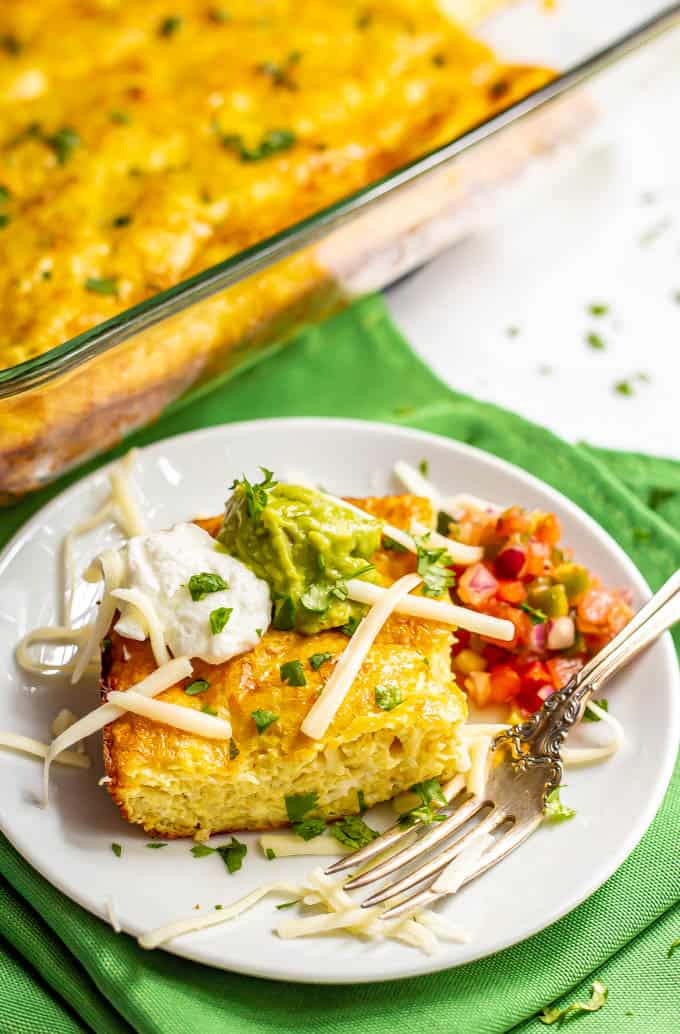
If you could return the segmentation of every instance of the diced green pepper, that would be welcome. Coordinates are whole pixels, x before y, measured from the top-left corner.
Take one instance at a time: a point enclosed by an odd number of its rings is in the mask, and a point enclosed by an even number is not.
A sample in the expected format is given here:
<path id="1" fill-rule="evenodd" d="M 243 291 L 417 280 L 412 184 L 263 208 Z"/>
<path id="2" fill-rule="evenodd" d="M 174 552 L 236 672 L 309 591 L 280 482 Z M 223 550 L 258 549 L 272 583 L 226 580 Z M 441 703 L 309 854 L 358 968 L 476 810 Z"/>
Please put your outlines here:
<path id="1" fill-rule="evenodd" d="M 573 563 L 562 563 L 554 570 L 554 576 L 557 582 L 564 586 L 567 596 L 570 601 L 583 594 L 589 588 L 589 577 L 587 569 L 580 565 Z"/>
<path id="2" fill-rule="evenodd" d="M 542 587 L 530 590 L 529 595 L 529 600 L 532 607 L 543 612 L 549 618 L 555 618 L 567 616 L 569 611 L 569 605 L 565 588 L 561 583 L 550 586 Z"/>

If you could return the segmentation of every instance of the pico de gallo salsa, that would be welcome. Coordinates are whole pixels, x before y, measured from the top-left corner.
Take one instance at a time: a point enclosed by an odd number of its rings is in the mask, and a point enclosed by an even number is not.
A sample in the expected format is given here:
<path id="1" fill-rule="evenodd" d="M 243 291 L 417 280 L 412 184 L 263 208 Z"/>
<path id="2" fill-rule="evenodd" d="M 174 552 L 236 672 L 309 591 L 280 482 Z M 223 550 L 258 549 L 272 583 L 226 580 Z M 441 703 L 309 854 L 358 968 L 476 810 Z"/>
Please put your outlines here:
<path id="1" fill-rule="evenodd" d="M 633 615 L 627 590 L 607 589 L 582 565 L 574 562 L 572 551 L 560 545 L 561 528 L 555 514 L 524 510 L 516 505 L 504 511 L 467 506 L 457 510 L 454 516 L 440 514 L 438 530 L 456 540 L 483 548 L 483 558 L 473 566 L 455 568 L 456 580 L 450 591 L 454 602 L 512 622 L 516 631 L 512 640 L 504 644 L 458 629 L 452 659 L 454 672 L 475 705 L 509 705 L 511 709 L 530 714 L 539 708 L 549 695 L 566 684 L 581 667 L 623 628 Z"/>

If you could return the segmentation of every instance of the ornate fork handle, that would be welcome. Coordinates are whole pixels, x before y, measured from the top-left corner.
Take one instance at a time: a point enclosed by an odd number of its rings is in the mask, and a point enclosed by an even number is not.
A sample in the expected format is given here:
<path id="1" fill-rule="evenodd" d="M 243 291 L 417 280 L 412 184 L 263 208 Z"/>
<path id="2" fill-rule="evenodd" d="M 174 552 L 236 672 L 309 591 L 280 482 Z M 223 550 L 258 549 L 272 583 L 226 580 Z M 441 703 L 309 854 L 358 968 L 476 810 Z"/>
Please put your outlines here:
<path id="1" fill-rule="evenodd" d="M 546 783 L 545 796 L 561 783 L 562 775 L 561 749 L 567 735 L 580 718 L 587 703 L 603 684 L 660 635 L 680 619 L 680 572 L 676 572 L 632 619 L 627 626 L 560 690 L 550 695 L 540 710 L 525 721 L 498 735 L 493 743 L 495 747 L 506 744 L 510 747 L 515 764 L 520 771 L 540 767 L 545 769 Z"/>

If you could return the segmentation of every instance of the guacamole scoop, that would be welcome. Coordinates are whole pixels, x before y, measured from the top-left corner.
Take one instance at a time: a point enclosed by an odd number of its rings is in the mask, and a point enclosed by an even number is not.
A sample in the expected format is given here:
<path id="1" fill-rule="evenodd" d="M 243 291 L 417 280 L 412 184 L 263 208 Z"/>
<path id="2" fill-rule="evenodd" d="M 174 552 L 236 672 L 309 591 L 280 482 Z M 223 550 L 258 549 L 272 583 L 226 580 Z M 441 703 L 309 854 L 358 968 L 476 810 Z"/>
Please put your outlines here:
<path id="1" fill-rule="evenodd" d="M 232 495 L 226 504 L 224 523 L 217 537 L 223 547 L 269 584 L 274 602 L 274 627 L 281 629 L 294 628 L 306 634 L 314 634 L 324 629 L 347 626 L 349 632 L 364 613 L 366 608 L 347 599 L 344 581 L 360 575 L 368 580 L 378 580 L 369 562 L 381 545 L 381 523 L 367 515 L 362 516 L 342 506 L 320 491 L 303 486 L 273 482 L 270 472 L 265 471 L 265 481 L 253 486 L 245 478 L 234 483 Z"/>

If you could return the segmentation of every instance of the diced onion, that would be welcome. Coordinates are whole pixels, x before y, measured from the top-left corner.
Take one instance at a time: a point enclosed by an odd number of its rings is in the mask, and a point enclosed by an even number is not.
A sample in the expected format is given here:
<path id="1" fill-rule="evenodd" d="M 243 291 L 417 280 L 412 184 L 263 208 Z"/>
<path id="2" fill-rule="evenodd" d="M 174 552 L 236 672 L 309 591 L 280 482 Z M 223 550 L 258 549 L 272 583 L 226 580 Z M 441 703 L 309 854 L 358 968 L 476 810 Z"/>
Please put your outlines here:
<path id="1" fill-rule="evenodd" d="M 65 750 L 86 737 L 99 730 L 125 713 L 125 707 L 118 707 L 107 703 L 100 706 L 73 724 L 51 743 L 45 755 L 45 763 L 43 773 L 43 807 L 48 805 L 49 770 L 52 762 Z M 131 688 L 139 695 L 152 697 L 192 674 L 192 665 L 187 657 L 174 659 L 145 678 Z"/>
<path id="2" fill-rule="evenodd" d="M 168 923 L 139 937 L 138 944 L 145 949 L 153 949 L 164 943 L 182 935 L 226 922 L 240 915 L 270 893 L 281 893 L 297 897 L 303 892 L 299 886 L 283 882 L 273 882 L 261 886 L 224 908 L 201 916 L 195 915 L 189 918 Z"/>
<path id="3" fill-rule="evenodd" d="M 342 844 L 329 833 L 325 832 L 316 837 L 306 841 L 295 834 L 287 832 L 267 833 L 262 835 L 259 842 L 263 851 L 273 850 L 277 857 L 316 856 L 323 856 L 340 855 L 348 853 L 352 848 Z"/>
<path id="4" fill-rule="evenodd" d="M 50 749 L 49 745 L 25 736 L 7 731 L 0 730 L 0 746 L 41 758 L 46 758 Z M 90 759 L 86 754 L 75 751 L 64 750 L 55 760 L 59 763 L 73 767 L 90 768 Z"/>
<path id="5" fill-rule="evenodd" d="M 404 595 L 394 608 L 395 612 L 426 620 L 430 620 L 466 629 L 481 635 L 503 641 L 511 641 L 515 631 L 512 622 L 445 602 L 422 596 Z M 347 583 L 349 597 L 356 602 L 375 606 L 388 590 L 359 579 L 350 579 Z"/>
<path id="6" fill-rule="evenodd" d="M 408 574 L 396 581 L 389 589 L 379 591 L 376 601 L 362 621 L 347 647 L 341 655 L 333 671 L 318 697 L 302 723 L 301 732 L 314 739 L 322 738 L 352 685 L 376 637 L 399 601 L 422 581 L 418 574 Z M 365 584 L 353 579 L 352 584 Z"/>
<path id="7" fill-rule="evenodd" d="M 232 736 L 232 728 L 229 721 L 203 712 L 197 709 L 163 701 L 152 700 L 132 690 L 109 692 L 107 702 L 130 712 L 202 737 L 219 740 L 228 739 Z"/>

